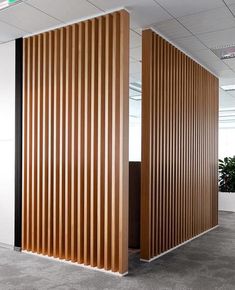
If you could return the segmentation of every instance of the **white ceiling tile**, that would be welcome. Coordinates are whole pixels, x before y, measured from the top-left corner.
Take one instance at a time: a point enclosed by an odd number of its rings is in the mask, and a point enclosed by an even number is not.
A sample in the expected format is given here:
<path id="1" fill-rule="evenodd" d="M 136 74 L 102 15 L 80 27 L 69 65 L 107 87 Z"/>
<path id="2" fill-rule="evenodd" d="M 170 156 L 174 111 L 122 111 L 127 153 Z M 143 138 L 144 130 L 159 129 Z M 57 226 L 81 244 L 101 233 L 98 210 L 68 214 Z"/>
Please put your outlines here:
<path id="1" fill-rule="evenodd" d="M 219 77 L 221 71 L 226 70 L 228 69 L 227 65 L 222 62 L 223 61 L 217 60 L 219 61 L 207 61 L 205 62 L 209 68 L 210 67 Z"/>
<path id="2" fill-rule="evenodd" d="M 220 86 L 233 85 L 235 84 L 235 77 L 227 78 L 223 78 L 222 76 L 219 80 Z"/>
<path id="3" fill-rule="evenodd" d="M 228 91 L 228 94 L 233 97 L 235 97 L 235 91 Z"/>
<path id="4" fill-rule="evenodd" d="M 130 65 L 130 73 L 132 74 L 136 73 L 140 73 L 142 68 L 141 63 L 142 62 L 131 62 Z"/>
<path id="5" fill-rule="evenodd" d="M 218 62 L 212 62 L 214 63 L 209 62 L 205 62 L 199 61 L 199 63 L 200 63 L 218 77 L 220 77 L 222 71 L 227 70 L 228 68 L 224 63 Z"/>
<path id="6" fill-rule="evenodd" d="M 223 60 L 225 64 L 226 63 L 230 68 L 235 69 L 235 58 L 231 59 L 229 59 Z"/>
<path id="7" fill-rule="evenodd" d="M 235 2 L 234 0 L 234 4 L 229 6 L 229 8 L 234 14 L 235 12 Z"/>
<path id="8" fill-rule="evenodd" d="M 157 0 L 157 2 L 167 9 L 170 13 L 176 17 L 179 17 L 204 11 L 224 6 L 223 2 L 220 0 Z"/>
<path id="9" fill-rule="evenodd" d="M 12 26 L 2 22 L 0 22 L 0 42 L 4 42 L 15 39 L 21 37 L 25 34 L 25 32 Z"/>
<path id="10" fill-rule="evenodd" d="M 129 11 L 131 15 L 131 27 L 140 27 L 145 28 L 157 23 L 171 19 L 173 18 L 163 9 L 155 2 L 152 0 L 146 0 L 141 3 L 132 7 L 129 7 Z"/>
<path id="11" fill-rule="evenodd" d="M 230 69 L 226 70 L 221 70 L 219 75 L 221 79 L 222 78 L 235 78 L 235 72 Z"/>
<path id="12" fill-rule="evenodd" d="M 132 30 L 130 30 L 130 48 L 135 48 L 141 46 L 142 42 L 142 39 L 140 35 L 136 32 Z"/>
<path id="13" fill-rule="evenodd" d="M 228 5 L 235 4 L 235 0 L 226 0 L 226 4 Z"/>
<path id="14" fill-rule="evenodd" d="M 130 74 L 130 82 L 141 82 L 141 73 L 133 73 L 135 74 Z"/>
<path id="15" fill-rule="evenodd" d="M 188 50 L 186 51 L 190 51 L 201 50 L 206 49 L 206 48 L 196 37 L 192 36 L 188 37 L 182 38 L 177 39 L 174 41 L 177 45 L 183 49 Z"/>
<path id="16" fill-rule="evenodd" d="M 59 24 L 59 22 L 51 17 L 28 5 L 23 3 L 20 3 L 20 4 L 12 6 L 5 10 L 0 11 L 0 21 L 3 21 L 8 23 L 18 28 L 28 32 L 36 32 L 42 30 L 44 30 Z"/>
<path id="17" fill-rule="evenodd" d="M 101 9 L 106 11 L 109 10 L 113 10 L 119 8 L 125 7 L 126 8 L 131 8 L 134 6 L 138 5 L 142 5 L 143 7 L 145 0 L 139 0 L 89 0 L 89 2 L 94 4 L 97 7 Z M 148 0 L 145 1 L 148 2 Z"/>
<path id="18" fill-rule="evenodd" d="M 65 22 L 73 21 L 79 19 L 89 17 L 93 17 L 91 16 L 101 12 L 101 10 L 97 8 L 96 7 L 85 0 L 71 0 L 67 1 L 61 0 L 29 0 L 25 3 L 27 3 L 33 6 L 62 21 Z"/>
<path id="19" fill-rule="evenodd" d="M 227 108 L 235 107 L 235 97 L 231 96 L 230 94 L 225 91 L 221 89 L 219 91 L 219 107 L 220 109 Z"/>
<path id="20" fill-rule="evenodd" d="M 141 96 L 141 93 L 136 91 L 137 90 L 129 89 L 129 96 L 132 97 L 137 97 Z"/>
<path id="21" fill-rule="evenodd" d="M 138 61 L 137 60 L 131 57 L 131 54 L 130 57 L 129 60 L 130 58 L 130 63 L 134 62 Z"/>
<path id="22" fill-rule="evenodd" d="M 211 63 L 216 62 L 221 60 L 210 50 L 208 49 L 204 49 L 206 50 L 202 50 L 194 51 L 193 54 L 194 56 L 200 59 L 205 62 L 206 62 L 206 61 Z"/>
<path id="23" fill-rule="evenodd" d="M 179 18 L 179 21 L 186 27 L 194 34 L 206 33 L 208 32 L 220 30 L 235 27 L 235 19 L 227 8 L 228 7 L 223 7 L 215 9 L 195 14 Z"/>
<path id="24" fill-rule="evenodd" d="M 130 23 L 131 30 L 135 32 L 140 35 L 142 35 L 142 31 L 143 31 L 141 27 L 137 27 L 132 27 L 132 23 Z M 133 26 L 136 24 L 134 23 L 133 23 Z"/>
<path id="25" fill-rule="evenodd" d="M 180 24 L 177 20 L 173 19 L 171 20 L 166 21 L 153 25 L 153 27 L 154 29 L 162 34 L 166 37 L 170 39 L 173 39 L 187 37 L 192 35 L 189 31 Z"/>
<path id="26" fill-rule="evenodd" d="M 141 46 L 139 47 L 130 49 L 130 54 L 131 58 L 137 60 L 135 61 L 140 61 L 142 58 L 142 51 Z"/>
<path id="27" fill-rule="evenodd" d="M 212 32 L 198 35 L 198 38 L 207 46 L 211 48 L 220 48 L 226 46 L 230 46 L 235 45 L 235 28 L 231 28 L 233 29 L 228 29 L 221 31 Z"/>
<path id="28" fill-rule="evenodd" d="M 139 101 L 135 101 L 137 100 L 130 99 L 129 106 L 130 104 L 129 111 L 129 115 L 138 117 L 139 116 L 140 118 L 141 114 L 141 102 Z M 140 97 L 141 99 L 141 96 Z"/>

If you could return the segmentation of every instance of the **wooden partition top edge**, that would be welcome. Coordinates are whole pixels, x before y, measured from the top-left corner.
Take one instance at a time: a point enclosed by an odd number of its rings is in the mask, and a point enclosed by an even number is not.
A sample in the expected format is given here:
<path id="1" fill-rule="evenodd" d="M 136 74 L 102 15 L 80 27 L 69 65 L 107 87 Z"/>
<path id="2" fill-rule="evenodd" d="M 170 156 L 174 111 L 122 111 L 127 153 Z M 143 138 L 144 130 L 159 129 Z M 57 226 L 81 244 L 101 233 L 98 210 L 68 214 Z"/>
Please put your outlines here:
<path id="1" fill-rule="evenodd" d="M 22 37 L 24 39 L 32 37 L 46 33 L 48 33 L 51 31 L 55 31 L 59 29 L 64 28 L 78 24 L 83 22 L 83 23 L 87 21 L 91 21 L 95 19 L 98 19 L 107 15 L 112 15 L 116 13 L 127 13 L 129 16 L 129 11 L 124 7 L 120 7 L 113 10 L 105 11 L 104 11 L 95 15 L 82 18 L 64 23 L 59 24 L 43 30 L 35 32 L 36 33 L 30 33 Z"/>
<path id="2" fill-rule="evenodd" d="M 143 33 L 147 31 L 150 31 L 160 37 L 167 42 L 173 46 L 196 63 L 206 70 L 217 78 L 219 79 L 219 76 L 214 72 L 207 67 L 201 63 L 192 55 L 188 52 L 186 51 L 181 47 L 180 47 L 171 40 L 165 36 L 161 33 L 155 30 L 154 28 L 150 27 L 151 28 L 146 28 L 142 30 L 142 34 Z"/>

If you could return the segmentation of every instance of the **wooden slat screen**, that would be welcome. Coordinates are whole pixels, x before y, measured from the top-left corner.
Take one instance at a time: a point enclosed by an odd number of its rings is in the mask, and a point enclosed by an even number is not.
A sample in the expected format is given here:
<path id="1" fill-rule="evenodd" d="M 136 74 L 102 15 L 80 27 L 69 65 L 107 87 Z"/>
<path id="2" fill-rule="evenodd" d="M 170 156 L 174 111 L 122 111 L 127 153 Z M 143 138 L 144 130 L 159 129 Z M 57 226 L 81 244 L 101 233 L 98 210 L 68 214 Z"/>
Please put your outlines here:
<path id="1" fill-rule="evenodd" d="M 142 73 L 143 97 L 142 112 L 142 140 L 141 215 L 141 259 L 148 260 L 217 225 L 218 221 L 217 189 L 218 131 L 218 79 L 183 53 L 152 31 L 148 30 L 143 32 Z"/>
<path id="2" fill-rule="evenodd" d="M 23 141 L 23 249 L 30 251 L 116 272 L 125 273 L 128 269 L 128 139 L 129 49 L 129 15 L 125 10 L 113 13 L 24 39 L 24 56 Z"/>

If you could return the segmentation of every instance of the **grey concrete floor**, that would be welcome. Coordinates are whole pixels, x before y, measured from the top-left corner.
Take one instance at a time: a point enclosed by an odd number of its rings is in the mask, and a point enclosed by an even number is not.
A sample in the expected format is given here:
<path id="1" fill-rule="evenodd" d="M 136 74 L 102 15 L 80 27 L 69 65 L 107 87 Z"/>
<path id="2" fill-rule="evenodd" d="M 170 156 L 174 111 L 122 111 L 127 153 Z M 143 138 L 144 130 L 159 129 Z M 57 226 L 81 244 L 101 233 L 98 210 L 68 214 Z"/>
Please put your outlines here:
<path id="1" fill-rule="evenodd" d="M 139 262 L 138 255 L 131 253 L 129 275 L 122 278 L 75 266 L 58 262 L 41 257 L 16 252 L 2 248 L 0 248 L 0 289 L 6 290 L 11 289 L 23 290 L 46 289 L 135 289 L 178 289 L 182 290 L 191 289 L 205 289 L 228 290 L 235 289 L 235 213 L 224 212 L 220 214 L 220 227 L 168 254 L 149 264 Z"/>

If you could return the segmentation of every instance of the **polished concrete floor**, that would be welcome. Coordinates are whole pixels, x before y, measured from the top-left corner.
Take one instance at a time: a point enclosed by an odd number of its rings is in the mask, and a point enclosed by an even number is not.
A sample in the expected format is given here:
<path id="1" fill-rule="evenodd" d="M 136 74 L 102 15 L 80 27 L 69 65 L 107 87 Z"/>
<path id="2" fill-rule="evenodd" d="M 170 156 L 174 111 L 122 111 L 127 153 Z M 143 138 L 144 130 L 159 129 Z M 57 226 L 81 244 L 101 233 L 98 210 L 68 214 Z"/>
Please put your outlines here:
<path id="1" fill-rule="evenodd" d="M 182 290 L 191 289 L 203 289 L 208 290 L 213 289 L 220 290 L 235 289 L 235 213 L 228 213 L 224 212 L 220 214 L 220 227 L 172 252 L 149 264 L 139 262 L 138 258 L 136 254 L 132 254 L 130 258 L 130 271 L 127 277 L 122 278 L 75 266 L 57 262 L 44 258 L 0 248 L 0 289 L 6 290 L 11 289 L 27 290 L 42 289 L 120 289 L 165 289 L 178 289 Z"/>

